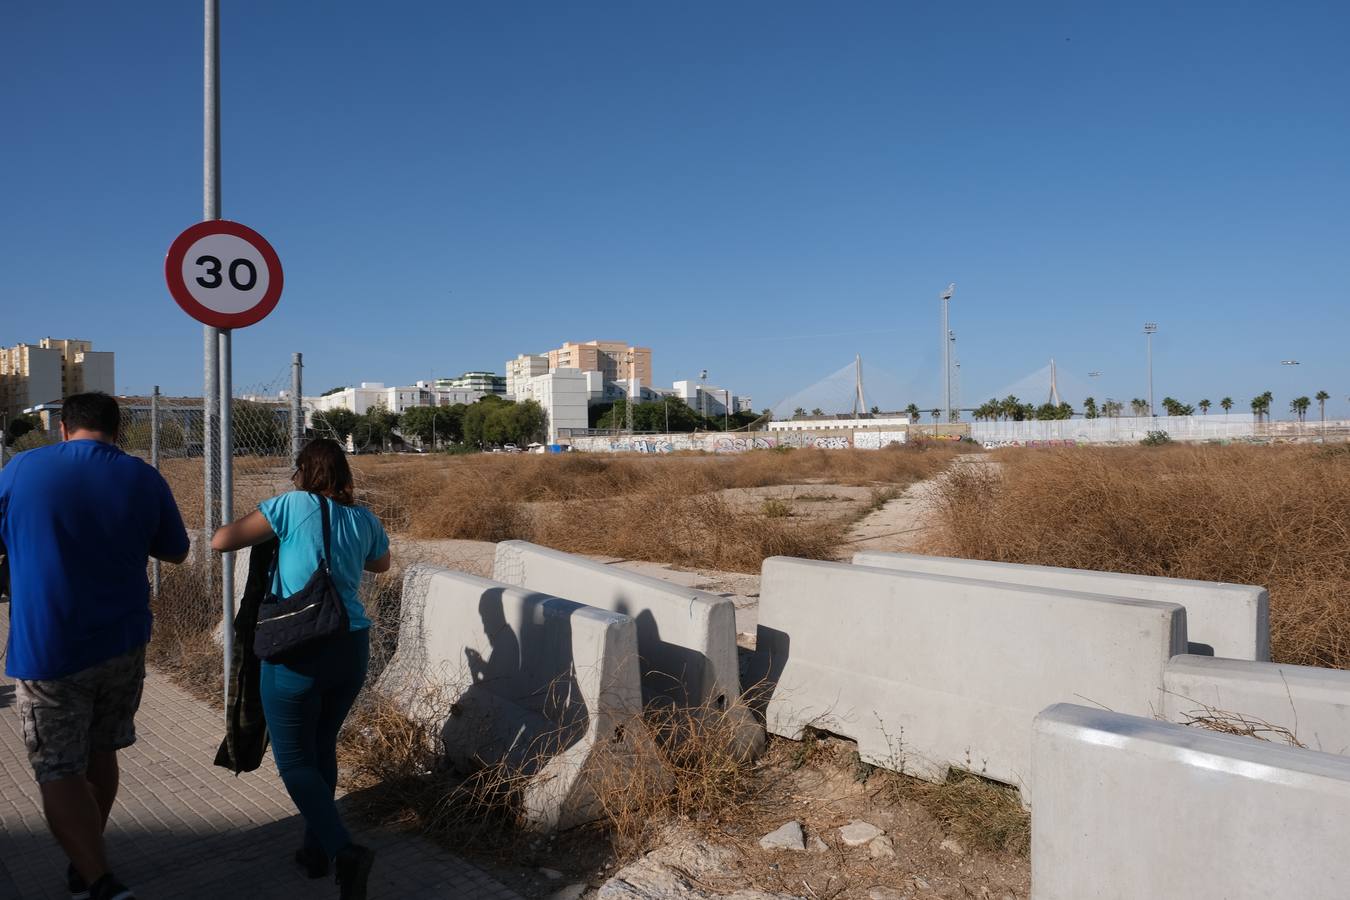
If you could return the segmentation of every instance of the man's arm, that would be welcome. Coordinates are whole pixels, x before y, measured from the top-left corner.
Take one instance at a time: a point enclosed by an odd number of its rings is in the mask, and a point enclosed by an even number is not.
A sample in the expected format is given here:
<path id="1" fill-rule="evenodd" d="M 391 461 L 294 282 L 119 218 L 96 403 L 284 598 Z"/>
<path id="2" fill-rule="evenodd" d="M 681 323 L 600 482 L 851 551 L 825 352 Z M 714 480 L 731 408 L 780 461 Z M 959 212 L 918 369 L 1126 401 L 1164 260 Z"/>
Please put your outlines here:
<path id="1" fill-rule="evenodd" d="M 158 529 L 151 542 L 149 555 L 159 560 L 173 564 L 180 564 L 186 560 L 190 551 L 190 542 L 177 505 L 170 488 L 158 472 L 153 473 L 158 482 L 160 512 Z"/>

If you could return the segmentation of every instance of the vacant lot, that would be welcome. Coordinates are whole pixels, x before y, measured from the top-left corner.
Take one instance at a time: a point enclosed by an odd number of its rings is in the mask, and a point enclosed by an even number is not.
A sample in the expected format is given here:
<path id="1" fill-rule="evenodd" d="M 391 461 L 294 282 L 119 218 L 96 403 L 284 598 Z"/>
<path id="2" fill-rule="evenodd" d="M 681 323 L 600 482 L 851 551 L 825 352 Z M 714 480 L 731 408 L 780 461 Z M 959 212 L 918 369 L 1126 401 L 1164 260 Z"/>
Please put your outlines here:
<path id="1" fill-rule="evenodd" d="M 418 539 L 530 540 L 565 551 L 755 573 L 763 559 L 774 554 L 826 559 L 834 554 L 850 524 L 912 483 L 942 471 L 956 450 L 920 444 L 878 451 L 766 450 L 735 456 L 618 457 L 589 455 L 359 458 L 357 483 L 365 501 L 384 519 L 390 530 Z"/>
<path id="2" fill-rule="evenodd" d="M 1271 595 L 1272 656 L 1278 661 L 1350 669 L 1350 454 L 1345 447 L 1173 445 L 1165 447 L 998 451 L 998 466 L 957 467 L 942 482 L 936 500 L 936 526 L 929 551 L 951 556 L 1262 585 Z"/>

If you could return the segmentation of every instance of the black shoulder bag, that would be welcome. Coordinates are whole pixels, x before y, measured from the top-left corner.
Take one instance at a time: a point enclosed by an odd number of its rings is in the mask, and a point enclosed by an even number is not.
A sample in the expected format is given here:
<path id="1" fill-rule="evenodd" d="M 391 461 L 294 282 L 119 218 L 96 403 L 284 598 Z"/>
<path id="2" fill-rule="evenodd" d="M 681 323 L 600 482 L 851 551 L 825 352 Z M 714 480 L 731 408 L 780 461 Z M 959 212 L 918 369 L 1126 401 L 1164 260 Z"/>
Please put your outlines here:
<path id="1" fill-rule="evenodd" d="M 275 661 L 289 653 L 312 645 L 324 639 L 348 630 L 349 618 L 345 604 L 332 578 L 330 569 L 331 551 L 331 525 L 328 498 L 314 493 L 320 505 L 323 531 L 323 554 L 316 570 L 302 589 L 288 597 L 278 597 L 270 592 L 275 576 L 269 576 L 269 594 L 260 606 L 253 644 L 255 654 L 263 660 Z"/>

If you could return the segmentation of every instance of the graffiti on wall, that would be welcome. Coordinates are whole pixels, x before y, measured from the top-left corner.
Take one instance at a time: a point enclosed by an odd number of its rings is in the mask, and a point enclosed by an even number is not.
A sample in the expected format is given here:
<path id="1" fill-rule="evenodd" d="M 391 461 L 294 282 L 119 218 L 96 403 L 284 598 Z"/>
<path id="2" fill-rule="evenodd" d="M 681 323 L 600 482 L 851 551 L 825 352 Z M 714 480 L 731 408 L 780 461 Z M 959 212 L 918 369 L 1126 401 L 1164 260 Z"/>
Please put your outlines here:
<path id="1" fill-rule="evenodd" d="M 880 432 L 855 432 L 853 439 L 853 446 L 859 449 L 880 449 L 895 443 L 903 444 L 906 440 L 906 433 L 896 431 L 882 431 Z"/>
<path id="2" fill-rule="evenodd" d="M 1070 439 L 1062 440 L 1031 440 L 1027 441 L 1009 440 L 988 440 L 983 442 L 983 447 L 988 450 L 1004 448 L 1058 448 L 1084 446 L 1083 442 Z"/>
<path id="3" fill-rule="evenodd" d="M 844 436 L 816 436 L 811 439 L 813 446 L 819 449 L 847 449 L 850 445 L 850 441 L 848 437 Z"/>
<path id="4" fill-rule="evenodd" d="M 777 439 L 767 437 L 718 437 L 711 441 L 711 450 L 716 453 L 739 452 L 760 449 L 771 449 L 777 446 Z"/>

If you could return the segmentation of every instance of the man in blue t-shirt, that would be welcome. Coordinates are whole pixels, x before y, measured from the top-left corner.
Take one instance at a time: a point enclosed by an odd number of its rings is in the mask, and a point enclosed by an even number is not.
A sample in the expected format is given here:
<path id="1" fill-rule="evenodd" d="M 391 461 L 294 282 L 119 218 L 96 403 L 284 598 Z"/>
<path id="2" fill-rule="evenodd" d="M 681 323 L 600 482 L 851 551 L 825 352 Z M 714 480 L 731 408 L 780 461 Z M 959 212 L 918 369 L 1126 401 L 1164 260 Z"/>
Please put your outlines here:
<path id="1" fill-rule="evenodd" d="M 61 429 L 64 442 L 19 454 L 0 473 L 0 542 L 7 548 L 11 571 L 11 605 L 5 673 L 15 679 L 26 747 L 40 790 L 49 827 L 71 861 L 67 874 L 72 896 L 124 900 L 134 895 L 109 872 L 102 834 L 118 788 L 117 751 L 135 742 L 134 716 L 140 702 L 151 617 L 146 569 L 149 556 L 179 564 L 188 556 L 189 541 L 171 491 L 157 470 L 115 447 L 121 418 L 117 401 L 103 393 L 85 393 L 64 400 Z"/>

